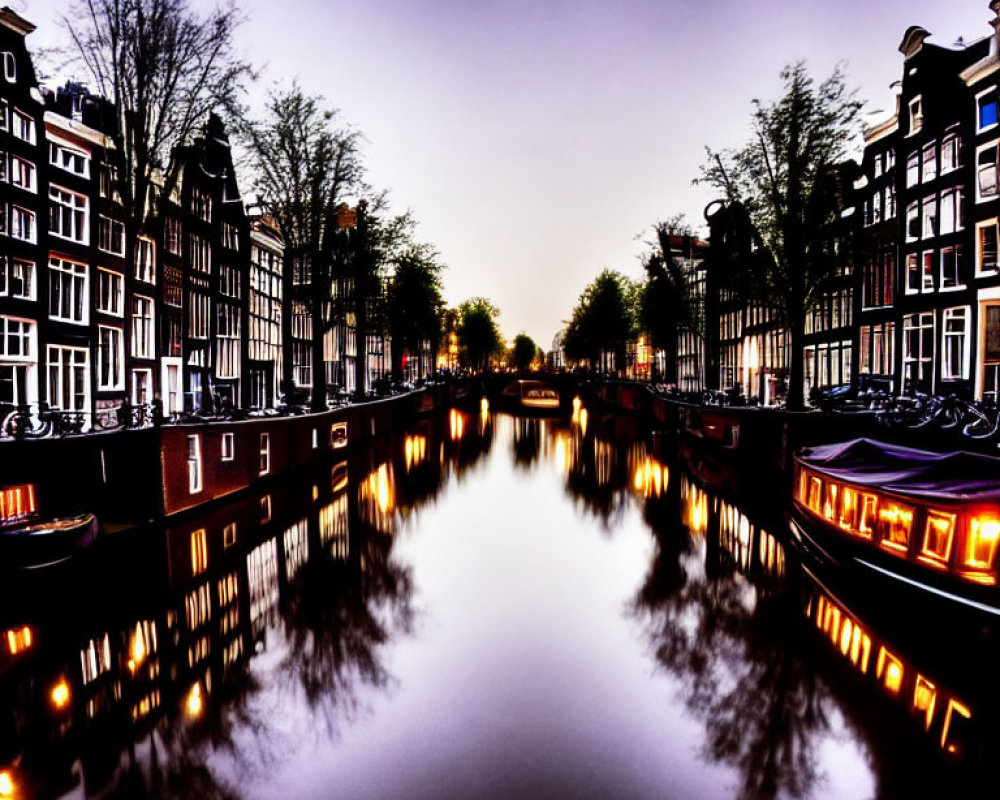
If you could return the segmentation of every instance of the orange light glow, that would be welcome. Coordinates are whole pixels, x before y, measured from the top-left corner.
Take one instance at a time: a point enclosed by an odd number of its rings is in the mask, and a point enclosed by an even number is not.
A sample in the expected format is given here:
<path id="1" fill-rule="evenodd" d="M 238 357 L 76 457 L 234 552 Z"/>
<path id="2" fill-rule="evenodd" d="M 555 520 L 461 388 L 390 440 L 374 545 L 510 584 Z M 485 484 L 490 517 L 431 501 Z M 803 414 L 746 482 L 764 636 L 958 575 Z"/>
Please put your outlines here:
<path id="1" fill-rule="evenodd" d="M 579 425 L 582 433 L 586 434 L 587 427 L 588 423 L 588 412 L 586 408 L 581 408 L 579 416 Z"/>
<path id="2" fill-rule="evenodd" d="M 29 516 L 37 510 L 35 502 L 34 487 L 30 483 L 0 490 L 0 520 L 5 522 L 21 520 Z"/>
<path id="3" fill-rule="evenodd" d="M 32 644 L 32 635 L 31 628 L 23 625 L 20 629 L 9 629 L 6 634 L 7 645 L 9 653 L 13 656 L 31 648 Z"/>
<path id="4" fill-rule="evenodd" d="M 489 410 L 489 403 L 488 398 L 484 396 L 481 398 L 480 407 L 480 411 L 482 415 L 488 414 Z"/>
<path id="5" fill-rule="evenodd" d="M 918 675 L 915 682 L 913 701 L 913 709 L 924 713 L 925 729 L 929 730 L 932 722 L 936 701 L 937 691 L 936 686 L 922 675 Z"/>
<path id="6" fill-rule="evenodd" d="M 913 509 L 890 500 L 883 503 L 879 511 L 879 520 L 880 544 L 887 548 L 905 552 L 909 545 L 913 516 Z"/>
<path id="7" fill-rule="evenodd" d="M 650 457 L 646 457 L 636 465 L 633 478 L 633 486 L 635 491 L 647 498 L 660 496 L 667 488 L 669 480 L 669 469 Z"/>
<path id="8" fill-rule="evenodd" d="M 921 549 L 921 559 L 930 563 L 942 566 L 946 565 L 950 555 L 956 518 L 954 514 L 933 510 L 928 510 L 925 528 L 924 538 Z"/>
<path id="9" fill-rule="evenodd" d="M 945 714 L 940 741 L 941 748 L 950 753 L 956 753 L 958 748 L 954 743 L 948 741 L 953 715 L 955 713 L 966 719 L 971 719 L 971 712 L 969 708 L 955 698 L 951 698 L 948 703 Z"/>
<path id="10" fill-rule="evenodd" d="M 0 771 L 0 797 L 10 797 L 14 796 L 16 787 L 12 776 L 9 770 Z"/>
<path id="11" fill-rule="evenodd" d="M 880 679 L 887 690 L 896 695 L 901 689 L 904 672 L 902 662 L 891 653 L 883 645 L 879 652 L 876 668 L 876 677 Z"/>
<path id="12" fill-rule="evenodd" d="M 843 487 L 838 525 L 843 529 L 849 531 L 856 529 L 856 519 L 858 507 L 858 495 L 857 491 L 849 487 Z"/>
<path id="13" fill-rule="evenodd" d="M 871 538 L 874 532 L 876 522 L 878 515 L 878 496 L 871 494 L 863 494 L 861 500 L 861 506 L 860 517 L 857 530 L 858 534 L 866 538 Z"/>
<path id="14" fill-rule="evenodd" d="M 196 718 L 201 715 L 203 708 L 203 701 L 201 687 L 200 683 L 195 683 L 191 688 L 188 694 L 185 705 L 188 716 L 192 718 Z"/>
<path id="15" fill-rule="evenodd" d="M 839 486 L 834 483 L 828 483 L 826 489 L 826 496 L 823 508 L 823 515 L 829 522 L 834 522 L 838 506 Z"/>
<path id="16" fill-rule="evenodd" d="M 965 550 L 964 565 L 975 570 L 992 570 L 998 543 L 1000 539 L 1000 520 L 992 516 L 976 516 L 970 520 L 969 532 Z"/>
<path id="17" fill-rule="evenodd" d="M 455 409 L 451 409 L 449 416 L 450 430 L 450 436 L 453 441 L 461 440 L 463 438 L 465 429 L 465 419 L 462 413 Z"/>
<path id="18" fill-rule="evenodd" d="M 427 446 L 427 441 L 426 437 L 419 435 L 409 435 L 405 437 L 404 448 L 404 453 L 407 471 L 423 462 L 426 458 Z"/>
<path id="19" fill-rule="evenodd" d="M 132 640 L 130 648 L 130 657 L 128 661 L 128 669 L 133 672 L 142 664 L 146 656 L 146 649 L 145 638 L 140 624 L 137 624 L 136 629 L 132 636 Z"/>
<path id="20" fill-rule="evenodd" d="M 807 506 L 817 514 L 822 514 L 821 504 L 823 491 L 822 493 L 823 484 L 821 478 L 814 476 L 809 477 L 808 492 Z"/>
<path id="21" fill-rule="evenodd" d="M 53 688 L 50 693 L 50 698 L 53 705 L 57 710 L 62 710 L 68 705 L 70 698 L 70 692 L 69 685 L 63 677 Z"/>

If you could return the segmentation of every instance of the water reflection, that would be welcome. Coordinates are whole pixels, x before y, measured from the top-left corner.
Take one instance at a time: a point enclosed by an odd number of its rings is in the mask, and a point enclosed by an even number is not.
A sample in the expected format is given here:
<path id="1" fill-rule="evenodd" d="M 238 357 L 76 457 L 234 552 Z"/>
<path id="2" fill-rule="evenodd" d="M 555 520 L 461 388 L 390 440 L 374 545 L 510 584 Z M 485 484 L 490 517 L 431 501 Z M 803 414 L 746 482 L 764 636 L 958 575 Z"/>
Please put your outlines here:
<path id="1" fill-rule="evenodd" d="M 389 696 L 408 678 L 394 674 L 392 653 L 420 634 L 416 563 L 400 554 L 397 541 L 419 538 L 421 515 L 448 501 L 451 491 L 509 459 L 518 481 L 554 482 L 553 504 L 568 500 L 607 533 L 607 547 L 617 547 L 631 518 L 641 519 L 649 548 L 630 588 L 623 625 L 640 632 L 656 674 L 636 690 L 656 699 L 659 682 L 668 677 L 674 700 L 698 730 L 702 768 L 724 769 L 726 777 L 706 779 L 717 795 L 747 798 L 806 797 L 847 791 L 885 796 L 970 785 L 995 743 L 992 659 L 974 653 L 990 636 L 974 630 L 962 646 L 942 647 L 928 616 L 904 626 L 879 602 L 801 564 L 786 546 L 782 506 L 771 496 L 741 489 L 740 476 L 713 456 L 672 440 L 647 437 L 636 418 L 602 417 L 575 403 L 571 418 L 516 418 L 456 409 L 422 420 L 399 436 L 379 439 L 345 459 L 306 470 L 255 495 L 162 525 L 106 538 L 93 561 L 7 588 L 0 633 L 0 706 L 8 709 L 0 736 L 0 797 L 7 783 L 22 796 L 238 798 L 291 759 L 305 730 L 332 742 L 372 713 L 372 696 Z M 521 567 L 521 585 L 505 584 L 509 597 L 479 596 L 474 588 L 458 602 L 480 603 L 486 619 L 519 591 L 538 598 L 529 608 L 538 621 L 506 617 L 481 636 L 494 656 L 470 660 L 469 669 L 493 669 L 513 699 L 539 675 L 559 670 L 557 683 L 572 683 L 575 672 L 558 658 L 569 632 L 544 630 L 551 647 L 506 662 L 501 645 L 514 646 L 535 625 L 542 627 L 558 574 L 533 574 Z M 666 751 L 684 741 L 658 717 L 634 717 L 625 727 L 653 731 Z M 511 498 L 503 494 L 492 507 L 462 511 L 473 533 L 483 513 L 498 513 Z M 471 576 L 493 564 L 495 542 L 482 539 L 483 563 L 462 564 Z M 649 768 L 647 797 L 669 793 L 656 768 Z M 598 646 L 599 629 L 588 616 L 580 641 Z M 522 564 L 537 556 L 538 542 L 524 545 Z M 597 571 L 586 579 L 594 588 L 609 577 Z M 471 752 L 470 775 L 487 753 Z M 512 681 L 519 669 L 532 676 L 521 684 Z M 557 763 L 559 775 L 581 767 Z M 511 445 L 492 448 L 500 433 Z M 660 700 L 640 703 L 650 714 Z"/>

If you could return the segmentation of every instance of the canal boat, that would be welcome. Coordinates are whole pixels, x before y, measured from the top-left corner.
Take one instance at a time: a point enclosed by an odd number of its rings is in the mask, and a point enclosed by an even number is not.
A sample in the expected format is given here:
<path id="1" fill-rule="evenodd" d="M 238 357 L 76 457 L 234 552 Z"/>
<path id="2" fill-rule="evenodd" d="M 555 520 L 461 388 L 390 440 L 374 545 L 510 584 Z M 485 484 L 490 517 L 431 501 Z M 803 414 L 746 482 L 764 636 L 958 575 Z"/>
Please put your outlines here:
<path id="1" fill-rule="evenodd" d="M 554 410 L 559 408 L 561 403 L 559 392 L 545 382 L 534 380 L 522 380 L 511 381 L 501 392 L 501 398 L 508 407 L 535 410 Z"/>
<path id="2" fill-rule="evenodd" d="M 861 571 L 863 579 L 887 586 L 892 590 L 950 603 L 1000 618 L 1000 593 L 996 560 L 1000 531 L 1000 459 L 964 452 L 938 453 L 858 438 L 848 442 L 806 448 L 795 455 L 793 502 L 789 517 L 792 540 L 806 554 L 827 565 Z"/>
<path id="3" fill-rule="evenodd" d="M 53 565 L 69 560 L 80 550 L 93 542 L 97 537 L 98 523 L 94 514 L 88 513 L 52 518 L 44 518 L 39 514 L 34 486 L 30 484 L 0 488 L 0 554 L 5 568 L 30 569 Z"/>

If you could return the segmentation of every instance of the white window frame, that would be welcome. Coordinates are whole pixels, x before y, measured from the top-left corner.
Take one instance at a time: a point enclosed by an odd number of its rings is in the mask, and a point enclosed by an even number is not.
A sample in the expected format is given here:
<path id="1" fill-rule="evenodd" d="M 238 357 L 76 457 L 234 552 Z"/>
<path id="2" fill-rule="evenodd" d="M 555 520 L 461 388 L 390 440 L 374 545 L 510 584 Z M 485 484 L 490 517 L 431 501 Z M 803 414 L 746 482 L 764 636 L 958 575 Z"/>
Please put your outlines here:
<path id="1" fill-rule="evenodd" d="M 949 173 L 961 166 L 960 161 L 960 138 L 958 134 L 953 132 L 945 135 L 942 139 L 940 149 L 940 174 L 944 175 Z M 950 152 L 951 156 L 948 160 L 949 164 L 946 167 L 946 152 Z"/>
<path id="2" fill-rule="evenodd" d="M 201 434 L 194 434 L 186 436 L 187 446 L 187 454 L 188 480 L 189 494 L 196 494 L 202 491 L 203 487 L 203 476 L 201 452 Z"/>
<path id="3" fill-rule="evenodd" d="M 124 275 L 119 272 L 102 267 L 98 267 L 98 288 L 95 307 L 101 313 L 120 318 L 124 316 Z M 110 301 L 106 306 L 104 303 L 104 293 L 103 289 L 106 284 L 109 288 L 108 297 Z"/>
<path id="4" fill-rule="evenodd" d="M 49 234 L 64 239 L 85 245 L 89 243 L 89 199 L 86 195 L 75 192 L 55 184 L 49 184 L 49 203 L 50 213 Z M 68 220 L 67 231 L 62 230 L 62 220 Z M 59 209 L 57 217 L 53 217 L 53 209 Z M 60 221 L 59 225 L 54 224 L 54 218 Z"/>
<path id="5" fill-rule="evenodd" d="M 915 150 L 907 156 L 905 182 L 906 188 L 912 188 L 920 183 L 920 177 L 921 155 L 919 150 Z"/>
<path id="6" fill-rule="evenodd" d="M 125 252 L 125 227 L 123 222 L 103 215 L 99 215 L 98 226 L 98 249 L 104 252 L 119 256 L 124 256 Z M 120 243 L 120 249 L 115 249 L 116 243 Z M 109 240 L 105 243 L 105 231 Z M 120 233 L 116 237 L 116 232 Z"/>
<path id="7" fill-rule="evenodd" d="M 86 412 L 90 409 L 90 372 L 89 349 L 61 345 L 47 344 L 46 381 L 49 405 L 57 410 Z M 83 395 L 78 395 L 71 390 L 75 384 L 74 373 L 79 369 L 83 369 Z M 61 403 L 67 386 L 70 390 L 71 398 L 71 407 L 67 408 Z M 61 357 L 65 354 L 72 354 L 72 361 L 67 365 Z M 82 364 L 76 361 L 77 356 L 82 356 Z M 53 392 L 53 380 L 57 384 Z"/>
<path id="8" fill-rule="evenodd" d="M 921 182 L 932 182 L 938 175 L 937 150 L 937 142 L 934 139 L 923 146 L 920 151 L 921 173 Z"/>
<path id="9" fill-rule="evenodd" d="M 1000 139 L 993 140 L 976 147 L 974 179 L 976 203 L 987 202 L 1000 196 L 1000 159 Z M 987 194 L 983 194 L 980 178 L 983 169 L 980 165 L 980 158 L 982 153 L 992 148 L 995 157 L 992 162 L 993 180 L 993 190 Z"/>
<path id="10" fill-rule="evenodd" d="M 11 121 L 11 134 L 16 138 L 26 142 L 32 145 L 36 144 L 36 137 L 37 135 L 35 119 L 30 115 L 26 114 L 15 107 L 13 110 L 13 117 Z"/>
<path id="11" fill-rule="evenodd" d="M 36 243 L 37 239 L 37 218 L 34 211 L 15 205 L 11 205 L 11 218 L 9 234 L 11 238 L 30 243 Z"/>
<path id="12" fill-rule="evenodd" d="M 963 249 L 960 244 L 941 248 L 938 259 L 939 265 L 939 286 L 941 292 L 957 291 L 965 288 L 965 284 L 961 282 L 961 260 Z M 955 268 L 956 282 L 952 285 L 946 285 L 945 279 L 946 275 L 945 268 L 946 254 L 954 252 L 955 258 Z"/>
<path id="13" fill-rule="evenodd" d="M 227 462 L 235 460 L 235 438 L 233 432 L 223 432 L 221 436 L 220 449 L 220 455 L 221 461 Z"/>
<path id="14" fill-rule="evenodd" d="M 83 263 L 53 255 L 49 259 L 49 299 L 48 310 L 50 319 L 83 326 L 89 323 L 90 298 L 89 291 L 89 266 Z M 67 309 L 62 308 L 64 295 L 61 285 L 66 280 L 70 280 L 70 292 L 71 312 L 68 316 L 61 313 Z M 53 302 L 57 298 L 57 309 L 53 311 Z M 56 275 L 60 276 L 57 283 Z M 53 293 L 59 291 L 56 297 Z M 79 310 L 79 316 L 75 315 Z"/>
<path id="15" fill-rule="evenodd" d="M 933 292 L 935 288 L 934 282 L 935 266 L 934 250 L 925 250 L 920 255 L 921 292 L 926 293 Z"/>
<path id="16" fill-rule="evenodd" d="M 995 217 L 990 219 L 977 222 L 975 226 L 975 273 L 976 277 L 992 276 L 997 274 L 1000 266 L 1000 225 L 998 225 L 998 218 Z M 994 231 L 994 237 L 997 247 L 997 251 L 994 257 L 997 263 L 994 267 L 987 269 L 983 269 L 982 262 L 982 249 L 981 245 L 982 239 L 982 230 L 992 227 Z"/>
<path id="17" fill-rule="evenodd" d="M 97 351 L 98 361 L 97 384 L 99 391 L 124 390 L 124 338 L 122 329 L 116 326 L 98 325 L 98 344 Z M 102 339 L 108 335 L 109 344 L 113 346 L 115 351 L 112 368 L 109 372 L 110 381 L 104 381 L 105 365 L 104 360 L 106 350 L 110 352 L 111 347 L 105 348 Z"/>
<path id="18" fill-rule="evenodd" d="M 7 83 L 15 83 L 17 79 L 17 67 L 16 58 L 13 52 L 4 50 L 2 54 L 4 78 Z"/>
<path id="19" fill-rule="evenodd" d="M 907 205 L 906 212 L 904 233 L 906 242 L 914 242 L 919 241 L 920 237 L 921 215 L 921 205 L 919 201 L 913 201 Z M 916 226 L 912 225 L 913 221 L 916 221 Z M 916 227 L 916 232 L 912 231 L 913 227 Z"/>
<path id="20" fill-rule="evenodd" d="M 260 434 L 259 465 L 259 473 L 261 476 L 269 474 L 270 470 L 270 434 L 265 432 Z"/>
<path id="21" fill-rule="evenodd" d="M 975 99 L 974 108 L 975 118 L 974 123 L 976 132 L 980 133 L 995 129 L 1000 123 L 995 122 L 982 127 L 980 123 L 980 100 L 992 92 L 995 95 L 998 86 L 993 85 L 975 94 Z M 1000 120 L 1000 102 L 996 96 L 994 96 L 993 101 L 997 106 L 998 120 Z"/>
<path id="22" fill-rule="evenodd" d="M 32 193 L 37 193 L 37 170 L 35 164 L 28 160 L 15 155 L 11 154 L 9 160 L 9 167 L 7 175 L 11 185 Z"/>
<path id="23" fill-rule="evenodd" d="M 942 345 L 941 374 L 943 380 L 965 380 L 969 379 L 971 340 L 971 306 L 960 306 L 952 308 L 947 308 L 943 311 L 941 331 L 942 337 Z M 950 344 L 956 339 L 960 340 L 958 346 L 962 347 L 960 375 L 951 374 L 949 370 L 950 361 L 948 357 Z M 964 321 L 964 329 L 960 332 L 948 332 L 948 321 L 961 317 Z"/>
<path id="24" fill-rule="evenodd" d="M 68 173 L 85 178 L 90 178 L 90 154 L 63 141 L 54 138 L 49 135 L 49 164 Z M 76 168 L 77 159 L 81 168 Z"/>
<path id="25" fill-rule="evenodd" d="M 937 225 L 939 234 L 943 235 L 961 231 L 964 227 L 964 222 L 962 208 L 963 193 L 961 187 L 955 186 L 941 192 L 938 201 Z M 951 213 L 947 216 L 944 212 L 945 200 L 950 197 L 952 198 Z"/>
<path id="26" fill-rule="evenodd" d="M 938 235 L 939 226 L 938 203 L 937 195 L 931 195 L 924 198 L 921 204 L 921 239 L 928 239 L 933 238 Z"/>
<path id="27" fill-rule="evenodd" d="M 0 297 L 7 297 L 24 300 L 34 300 L 36 296 L 36 278 L 37 272 L 35 263 L 26 259 L 21 258 L 0 256 L 0 269 L 3 279 L 0 283 Z M 12 289 L 14 282 L 13 274 L 16 266 L 20 266 L 26 274 L 21 276 L 21 284 L 26 290 L 16 294 Z"/>
<path id="28" fill-rule="evenodd" d="M 150 284 L 156 284 L 156 269 L 155 242 L 148 236 L 139 236 L 136 240 L 134 259 L 135 263 L 134 279 Z"/>
<path id="29" fill-rule="evenodd" d="M 152 298 L 136 294 L 132 297 L 131 320 L 131 354 L 132 358 L 151 359 L 155 357 L 155 304 Z"/>
<path id="30" fill-rule="evenodd" d="M 909 119 L 909 128 L 907 136 L 912 136 L 921 130 L 923 126 L 923 120 L 922 95 L 917 95 L 912 99 L 908 103 Z"/>

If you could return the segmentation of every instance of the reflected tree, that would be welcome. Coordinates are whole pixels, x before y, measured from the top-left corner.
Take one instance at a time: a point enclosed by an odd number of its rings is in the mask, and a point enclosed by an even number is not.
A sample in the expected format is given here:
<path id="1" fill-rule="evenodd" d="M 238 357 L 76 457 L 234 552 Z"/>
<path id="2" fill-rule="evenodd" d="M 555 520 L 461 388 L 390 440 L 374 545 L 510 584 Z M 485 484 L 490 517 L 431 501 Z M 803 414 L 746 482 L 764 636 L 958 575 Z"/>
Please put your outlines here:
<path id="1" fill-rule="evenodd" d="M 540 454 L 543 427 L 544 423 L 540 419 L 534 418 L 515 417 L 512 443 L 513 455 L 515 466 L 526 471 L 530 471 L 531 467 L 537 462 Z"/>

